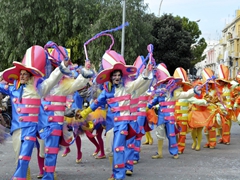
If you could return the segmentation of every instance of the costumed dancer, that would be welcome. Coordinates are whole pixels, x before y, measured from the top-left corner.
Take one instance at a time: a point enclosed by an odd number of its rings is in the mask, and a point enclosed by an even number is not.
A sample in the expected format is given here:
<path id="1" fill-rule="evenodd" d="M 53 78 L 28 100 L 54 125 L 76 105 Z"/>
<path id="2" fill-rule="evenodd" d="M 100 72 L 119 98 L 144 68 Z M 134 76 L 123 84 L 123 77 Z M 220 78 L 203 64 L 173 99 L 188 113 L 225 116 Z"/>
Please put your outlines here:
<path id="1" fill-rule="evenodd" d="M 94 126 L 92 130 L 91 131 L 87 131 L 86 134 L 90 141 L 95 145 L 96 149 L 95 151 L 92 155 L 97 159 L 102 159 L 106 158 L 104 147 L 104 143 L 102 137 L 103 130 L 105 129 L 106 125 L 106 109 L 105 105 L 100 106 L 102 107 L 97 108 L 94 112 L 90 113 L 91 117 L 91 118 L 93 121 Z M 91 102 L 94 102 L 100 94 L 101 92 L 100 86 L 95 83 L 94 82 L 90 89 L 91 93 L 91 98 L 92 98 Z M 94 130 L 96 131 L 96 135 L 94 135 L 92 134 Z M 88 105 L 86 108 L 87 108 L 90 106 Z M 99 151 L 101 153 L 98 155 Z"/>
<path id="2" fill-rule="evenodd" d="M 153 159 L 158 159 L 163 157 L 162 154 L 163 141 L 166 135 L 169 141 L 169 151 L 175 160 L 178 158 L 178 146 L 176 138 L 176 132 L 177 132 L 175 124 L 175 116 L 174 116 L 176 100 L 181 99 L 186 99 L 191 97 L 195 94 L 199 94 L 201 93 L 197 88 L 197 86 L 191 89 L 184 93 L 181 86 L 182 82 L 182 78 L 175 78 L 170 75 L 165 64 L 162 63 L 157 66 L 157 71 L 156 73 L 158 81 L 154 86 L 155 90 L 156 88 L 157 95 L 148 106 L 149 110 L 153 105 L 159 104 L 158 116 L 158 120 L 156 130 L 156 134 L 158 141 L 158 150 L 157 154 L 152 156 Z"/>
<path id="3" fill-rule="evenodd" d="M 137 105 L 138 109 L 137 116 L 137 122 L 139 127 L 139 131 L 137 135 L 136 134 L 135 142 L 133 162 L 135 164 L 137 164 L 140 159 L 141 143 L 142 135 L 143 137 L 146 133 L 151 131 L 152 130 L 148 125 L 148 123 L 146 119 L 146 109 L 149 98 L 150 97 L 146 90 L 145 92 L 138 97 L 138 101 Z M 136 76 L 137 78 L 140 72 L 141 74 L 146 66 L 146 64 L 143 56 L 139 56 L 136 60 L 133 65 L 138 68 Z M 149 139 L 148 144 L 152 144 L 153 140 L 151 139 Z M 147 138 L 147 135 L 146 136 Z"/>
<path id="4" fill-rule="evenodd" d="M 79 90 L 75 91 L 73 95 L 69 95 L 67 99 L 67 108 L 69 108 L 69 111 L 67 111 L 71 114 L 66 114 L 64 118 L 70 128 L 74 128 L 72 126 L 73 120 L 74 122 L 75 110 L 77 109 L 81 109 L 85 106 L 82 106 L 85 104 L 84 100 L 85 96 L 81 96 L 84 94 L 86 95 L 86 93 L 83 93 L 80 95 L 82 91 L 86 92 L 89 86 L 87 85 L 89 84 L 88 82 L 86 86 Z M 82 145 L 81 137 L 78 133 L 78 135 L 73 132 L 75 140 L 75 142 L 77 150 L 77 154 L 76 163 L 78 164 L 81 162 L 82 158 L 81 143 Z M 66 157 L 71 151 L 70 146 L 69 146 L 67 147 L 66 147 L 62 155 L 62 157 Z M 71 71 L 76 75 L 73 77 L 77 78 L 79 74 L 78 72 L 77 74 L 78 69 L 75 73 L 75 71 Z"/>
<path id="5" fill-rule="evenodd" d="M 136 135 L 130 138 L 126 141 L 125 158 L 126 166 L 125 164 L 126 170 L 126 175 L 131 175 L 133 174 L 133 170 L 134 158 L 136 150 L 138 151 L 136 152 L 140 152 L 140 148 L 136 147 L 135 146 L 135 141 L 137 138 L 138 142 L 139 147 L 140 146 L 141 138 L 145 133 L 143 129 L 142 130 L 143 126 L 140 127 L 138 123 L 139 118 L 135 121 L 130 121 L 130 125 L 137 133 Z M 145 98 L 141 97 L 141 103 L 139 103 L 139 96 L 141 95 L 148 90 L 153 79 L 151 76 L 151 80 L 145 81 L 145 85 L 139 88 L 133 92 L 131 97 L 130 104 L 130 111 L 132 116 L 136 116 L 143 115 L 143 113 L 146 117 L 146 112 L 141 113 L 140 111 L 139 113 L 139 108 L 144 108 L 146 111 L 147 103 L 142 102 Z M 147 47 L 148 53 L 149 51 L 147 58 L 143 59 L 139 56 L 133 65 L 134 66 L 138 69 L 138 70 L 135 77 L 133 75 L 133 80 L 138 78 L 139 74 L 143 74 L 143 71 L 147 71 L 146 69 L 147 63 L 146 61 L 149 59 L 148 67 L 147 68 L 149 68 L 148 71 L 155 67 L 155 61 L 153 57 L 153 46 L 154 45 L 150 44 Z"/>
<path id="6" fill-rule="evenodd" d="M 205 122 L 209 121 L 208 122 L 207 124 L 205 123 L 204 131 L 205 137 L 206 135 L 207 142 L 204 146 L 204 148 L 207 148 L 214 149 L 216 145 L 217 137 L 216 139 L 217 134 L 216 133 L 217 128 L 220 128 L 221 124 L 221 119 L 219 122 L 219 117 L 223 115 L 221 111 L 217 105 L 215 104 L 219 102 L 219 95 L 220 95 L 217 90 L 217 84 L 213 78 L 211 77 L 214 77 L 214 74 L 212 70 L 208 68 L 205 68 L 202 72 L 203 83 L 206 85 L 202 85 L 204 89 L 203 98 L 203 99 L 207 101 L 207 111 L 211 114 L 208 114 L 208 117 L 205 117 Z"/>
<path id="7" fill-rule="evenodd" d="M 0 91 L 10 96 L 12 105 L 12 111 L 11 132 L 13 142 L 13 146 L 16 157 L 18 163 L 16 171 L 11 179 L 17 180 L 24 179 L 31 179 L 30 174 L 30 170 L 28 167 L 31 157 L 34 145 L 36 140 L 37 130 L 37 125 L 39 120 L 38 116 L 40 112 L 39 107 L 41 104 L 40 98 L 48 94 L 49 92 L 62 76 L 62 72 L 67 66 L 68 62 L 62 63 L 59 68 L 52 72 L 48 79 L 40 79 L 48 70 L 49 63 L 47 60 L 47 55 L 44 49 L 41 46 L 35 45 L 27 49 L 27 50 L 25 55 L 21 63 L 14 61 L 13 63 L 14 67 L 7 69 L 3 72 L 3 79 L 7 82 L 11 84 L 8 85 L 0 84 Z"/>
<path id="8" fill-rule="evenodd" d="M 65 76 L 61 79 L 59 83 L 52 88 L 49 94 L 46 98 L 42 99 L 41 104 L 39 118 L 38 129 L 40 138 L 44 140 L 45 159 L 44 170 L 44 174 L 42 179 L 47 180 L 54 180 L 54 174 L 56 166 L 58 151 L 59 153 L 59 146 L 60 144 L 69 146 L 69 143 L 65 142 L 65 144 L 60 142 L 60 136 L 65 133 L 63 131 L 64 116 L 66 101 L 66 96 L 73 93 L 77 90 L 83 88 L 89 81 L 89 80 L 93 75 L 92 71 L 82 68 L 81 70 L 81 74 L 75 79 Z M 56 67 L 62 62 L 69 62 L 69 57 L 67 51 L 64 47 L 56 45 L 55 43 L 50 41 L 43 47 L 47 50 L 49 48 L 54 48 L 50 55 L 49 54 L 52 65 Z M 70 71 L 65 75 L 71 75 Z"/>
<path id="9" fill-rule="evenodd" d="M 233 95 L 234 101 L 233 109 L 235 113 L 236 118 L 239 125 L 240 125 L 240 72 L 239 72 L 236 77 L 236 81 L 235 86 L 233 91 Z"/>
<path id="10" fill-rule="evenodd" d="M 112 177 L 108 180 L 121 179 L 125 179 L 125 158 L 126 140 L 137 133 L 129 126 L 130 121 L 138 120 L 136 116 L 131 116 L 129 109 L 130 107 L 131 94 L 136 90 L 142 87 L 147 84 L 146 81 L 147 78 L 151 72 L 146 71 L 145 73 L 140 75 L 135 81 L 131 81 L 124 85 L 124 78 L 132 74 L 135 74 L 137 70 L 134 66 L 129 66 L 125 64 L 125 60 L 121 55 L 116 52 L 112 50 L 109 50 L 104 53 L 102 60 L 102 63 L 104 70 L 100 72 L 96 78 L 96 82 L 100 84 L 106 83 L 102 92 L 95 101 L 91 104 L 89 108 L 81 112 L 81 117 L 86 118 L 89 113 L 95 110 L 100 106 L 107 103 L 108 107 L 106 121 L 106 148 L 109 156 L 110 164 L 112 163 L 113 173 Z M 113 156 L 110 156 L 112 152 Z"/>
<path id="11" fill-rule="evenodd" d="M 222 124 L 222 128 L 220 130 L 220 138 L 218 141 L 218 143 L 220 143 L 228 145 L 230 144 L 230 133 L 232 121 L 233 120 L 235 121 L 234 117 L 234 113 L 232 109 L 231 94 L 231 86 L 232 86 L 229 79 L 229 68 L 226 66 L 221 64 L 221 65 L 218 66 L 218 79 L 216 79 L 217 83 L 219 84 L 218 89 L 221 95 L 220 102 L 217 103 L 221 110 L 224 114 L 225 115 L 221 117 Z"/>
<path id="12" fill-rule="evenodd" d="M 177 127 L 177 129 L 180 129 L 180 131 L 177 135 L 178 147 L 178 154 L 182 154 L 184 152 L 186 144 L 185 145 L 186 135 L 188 133 L 189 129 L 188 121 L 189 103 L 188 99 L 179 99 L 176 101 L 175 108 L 175 115 Z M 182 78 L 182 89 L 185 93 L 186 92 L 193 87 L 189 81 L 187 75 L 187 73 L 183 68 L 179 67 L 174 71 L 173 77 L 176 78 Z"/>

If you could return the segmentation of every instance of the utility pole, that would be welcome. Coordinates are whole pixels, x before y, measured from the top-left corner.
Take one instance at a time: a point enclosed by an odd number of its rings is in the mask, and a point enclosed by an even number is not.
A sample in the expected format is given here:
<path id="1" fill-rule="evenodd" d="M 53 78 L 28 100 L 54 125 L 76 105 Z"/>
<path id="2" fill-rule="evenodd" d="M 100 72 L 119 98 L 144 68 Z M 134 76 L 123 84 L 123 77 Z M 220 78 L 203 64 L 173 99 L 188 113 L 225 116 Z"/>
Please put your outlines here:
<path id="1" fill-rule="evenodd" d="M 160 17 L 160 13 L 161 7 L 163 0 L 161 0 L 159 7 L 158 16 L 159 17 Z"/>
<path id="2" fill-rule="evenodd" d="M 125 26 L 123 26 L 122 30 L 122 34 L 121 49 L 121 55 L 124 56 L 124 50 L 125 36 Z M 122 25 L 124 25 L 125 21 L 125 17 L 126 5 L 125 0 L 122 0 L 123 11 L 122 14 Z"/>

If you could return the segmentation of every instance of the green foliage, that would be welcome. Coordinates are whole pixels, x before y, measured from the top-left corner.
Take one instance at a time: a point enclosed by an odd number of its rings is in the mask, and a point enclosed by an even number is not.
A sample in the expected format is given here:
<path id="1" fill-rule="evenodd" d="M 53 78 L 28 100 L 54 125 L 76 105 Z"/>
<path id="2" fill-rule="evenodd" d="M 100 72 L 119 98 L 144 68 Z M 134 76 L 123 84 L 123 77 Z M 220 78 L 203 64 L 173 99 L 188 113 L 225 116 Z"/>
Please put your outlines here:
<path id="1" fill-rule="evenodd" d="M 160 63 L 162 62 L 166 64 L 170 73 L 172 74 L 177 67 L 181 67 L 185 69 L 188 69 L 190 65 L 190 62 L 193 56 L 192 57 L 191 49 L 192 39 L 191 35 L 187 31 L 183 29 L 181 21 L 175 18 L 170 14 L 170 15 L 165 14 L 159 18 L 155 18 L 153 29 L 152 33 L 154 37 L 154 45 L 155 49 L 154 52 L 154 56 L 157 62 Z"/>
<path id="2" fill-rule="evenodd" d="M 101 31 L 114 28 L 122 24 L 122 0 L 72 0 L 71 2 L 63 0 L 59 0 L 55 1 L 51 0 L 25 0 L 23 1 L 9 0 L 0 1 L 0 54 L 1 62 L 0 71 L 11 66 L 13 61 L 21 61 L 27 48 L 36 44 L 43 46 L 50 40 L 58 44 L 71 49 L 71 61 L 83 65 L 86 57 L 85 57 L 83 45 L 89 39 Z M 187 69 L 192 62 L 196 62 L 203 58 L 201 56 L 202 52 L 205 48 L 205 39 L 198 40 L 201 33 L 196 22 L 189 22 L 187 18 L 174 17 L 171 15 L 165 15 L 160 18 L 156 18 L 153 14 L 146 13 L 148 7 L 145 5 L 143 0 L 126 0 L 126 21 L 129 22 L 129 26 L 125 28 L 125 46 L 124 56 L 127 64 L 133 64 L 138 55 L 147 56 L 147 45 L 151 43 L 154 45 L 154 57 L 159 62 L 165 62 L 172 73 L 176 67 L 182 66 Z M 109 37 L 104 36 L 93 41 L 87 45 L 89 60 L 98 68 L 102 56 L 112 43 Z M 120 53 L 121 51 L 122 31 L 112 32 L 114 39 L 114 44 L 113 49 Z M 195 48 L 190 49 L 192 44 L 196 44 Z"/>
<path id="3" fill-rule="evenodd" d="M 201 61 L 205 59 L 205 54 L 203 57 L 202 55 L 204 51 L 207 46 L 207 44 L 204 38 L 199 38 L 201 34 L 201 32 L 196 21 L 189 21 L 189 19 L 185 17 L 181 18 L 178 16 L 175 18 L 182 21 L 182 23 L 183 29 L 187 31 L 191 34 L 192 40 L 191 50 L 193 55 L 193 58 L 190 63 L 190 68 L 194 68 L 193 67 L 196 63 Z"/>

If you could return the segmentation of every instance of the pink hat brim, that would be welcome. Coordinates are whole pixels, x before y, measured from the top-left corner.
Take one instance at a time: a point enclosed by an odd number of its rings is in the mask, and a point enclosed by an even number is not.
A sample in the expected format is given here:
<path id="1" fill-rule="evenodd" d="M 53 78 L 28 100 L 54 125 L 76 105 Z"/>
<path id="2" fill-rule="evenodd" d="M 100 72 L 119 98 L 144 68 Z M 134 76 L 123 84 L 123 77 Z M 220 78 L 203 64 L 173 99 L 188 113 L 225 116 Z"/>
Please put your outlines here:
<path id="1" fill-rule="evenodd" d="M 133 74 L 135 74 L 137 71 L 136 67 L 128 65 L 125 65 L 121 63 L 118 63 L 114 64 L 112 68 L 106 69 L 102 71 L 98 74 L 96 78 L 96 82 L 99 84 L 103 84 L 105 82 L 110 81 L 110 76 L 111 72 L 113 72 L 115 70 L 120 70 L 122 71 L 122 75 L 123 77 L 126 76 Z"/>
<path id="2" fill-rule="evenodd" d="M 25 70 L 32 74 L 34 76 L 42 77 L 45 75 L 42 72 L 37 69 L 32 67 L 28 67 L 19 62 L 15 61 L 13 62 L 14 66 L 14 67 L 9 68 L 5 70 L 4 70 L 2 75 L 4 80 L 9 83 L 13 84 L 14 80 L 15 80 L 19 79 L 20 75 L 20 71 L 23 70 Z"/>

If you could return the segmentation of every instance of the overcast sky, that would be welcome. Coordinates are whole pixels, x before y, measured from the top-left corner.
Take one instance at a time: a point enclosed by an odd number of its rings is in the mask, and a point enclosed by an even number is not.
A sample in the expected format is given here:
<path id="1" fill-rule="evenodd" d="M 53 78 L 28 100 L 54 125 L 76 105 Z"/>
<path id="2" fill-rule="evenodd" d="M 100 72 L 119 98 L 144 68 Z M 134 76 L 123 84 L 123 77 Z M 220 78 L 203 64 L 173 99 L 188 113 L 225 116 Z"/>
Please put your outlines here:
<path id="1" fill-rule="evenodd" d="M 160 16 L 164 13 L 170 14 L 170 13 L 174 16 L 187 17 L 191 21 L 196 21 L 200 19 L 200 22 L 198 22 L 200 30 L 202 31 L 202 36 L 207 40 L 218 40 L 221 35 L 222 31 L 226 24 L 231 22 L 236 16 L 236 10 L 240 8 L 240 0 L 162 0 L 160 11 Z M 149 7 L 149 12 L 154 14 L 158 17 L 161 0 L 144 0 L 145 3 L 148 3 Z"/>

